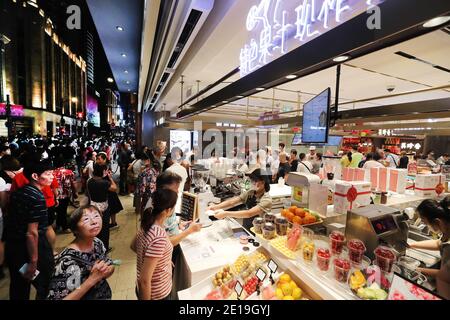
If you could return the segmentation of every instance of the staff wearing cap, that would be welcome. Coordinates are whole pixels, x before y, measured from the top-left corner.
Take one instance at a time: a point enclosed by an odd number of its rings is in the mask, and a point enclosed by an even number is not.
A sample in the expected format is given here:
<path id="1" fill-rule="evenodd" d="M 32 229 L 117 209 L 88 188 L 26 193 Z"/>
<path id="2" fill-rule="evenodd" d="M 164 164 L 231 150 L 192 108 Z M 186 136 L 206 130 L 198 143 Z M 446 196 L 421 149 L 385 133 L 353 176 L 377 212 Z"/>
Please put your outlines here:
<path id="1" fill-rule="evenodd" d="M 210 210 L 217 210 L 235 207 L 240 204 L 245 204 L 246 209 L 238 211 L 225 211 L 216 213 L 215 216 L 218 219 L 222 219 L 228 217 L 243 219 L 243 225 L 245 229 L 250 229 L 252 225 L 253 217 L 260 215 L 260 216 L 271 211 L 272 204 L 272 200 L 269 193 L 270 189 L 269 177 L 266 175 L 264 170 L 256 169 L 248 175 L 252 183 L 252 188 L 248 191 L 244 191 L 238 196 L 227 200 L 219 204 L 209 207 Z"/>
<path id="2" fill-rule="evenodd" d="M 316 155 L 316 147 L 311 145 L 309 149 L 310 153 L 306 155 L 306 159 L 305 160 L 310 162 L 311 163 L 315 162 L 317 158 Z"/>

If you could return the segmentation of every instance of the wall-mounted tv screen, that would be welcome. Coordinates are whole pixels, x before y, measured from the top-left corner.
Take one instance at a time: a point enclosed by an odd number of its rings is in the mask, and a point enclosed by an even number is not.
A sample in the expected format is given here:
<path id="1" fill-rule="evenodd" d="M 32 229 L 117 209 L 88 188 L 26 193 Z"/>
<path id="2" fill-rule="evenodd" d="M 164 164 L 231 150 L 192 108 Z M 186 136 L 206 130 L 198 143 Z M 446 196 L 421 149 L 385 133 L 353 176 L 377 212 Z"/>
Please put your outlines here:
<path id="1" fill-rule="evenodd" d="M 330 110 L 330 100 L 331 92 L 330 88 L 328 88 L 306 103 L 303 107 L 302 142 L 306 144 L 315 143 L 322 143 L 326 144 L 328 140 Z"/>

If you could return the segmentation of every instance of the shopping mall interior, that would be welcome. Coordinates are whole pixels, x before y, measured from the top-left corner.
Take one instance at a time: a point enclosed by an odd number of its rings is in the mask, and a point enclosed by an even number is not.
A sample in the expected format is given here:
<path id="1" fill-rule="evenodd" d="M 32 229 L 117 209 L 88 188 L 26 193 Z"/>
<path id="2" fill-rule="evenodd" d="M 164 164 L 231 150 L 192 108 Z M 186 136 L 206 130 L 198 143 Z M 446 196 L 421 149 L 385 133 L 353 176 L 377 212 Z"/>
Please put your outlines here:
<path id="1" fill-rule="evenodd" d="M 450 296 L 450 0 L 244 0 L 0 0 L 0 235 L 0 300 L 67 299 L 80 300 L 447 300 Z"/>

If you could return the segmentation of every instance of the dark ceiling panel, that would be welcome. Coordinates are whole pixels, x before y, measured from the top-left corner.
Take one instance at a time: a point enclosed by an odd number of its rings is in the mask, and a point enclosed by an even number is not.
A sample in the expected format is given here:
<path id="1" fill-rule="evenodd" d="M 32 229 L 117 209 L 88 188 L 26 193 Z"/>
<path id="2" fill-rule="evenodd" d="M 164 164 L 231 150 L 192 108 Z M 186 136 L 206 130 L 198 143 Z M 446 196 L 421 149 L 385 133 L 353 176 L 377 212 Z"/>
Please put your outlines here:
<path id="1" fill-rule="evenodd" d="M 137 92 L 138 88 L 140 60 L 143 11 L 143 0 L 129 0 L 125 1 L 117 0 L 86 0 L 95 24 L 118 87 L 120 92 L 128 92 L 129 88 L 133 92 Z M 124 27 L 124 31 L 117 31 L 116 26 Z M 122 53 L 126 53 L 126 58 L 122 57 Z M 127 69 L 128 73 L 123 72 Z M 131 82 L 128 85 L 127 81 Z"/>

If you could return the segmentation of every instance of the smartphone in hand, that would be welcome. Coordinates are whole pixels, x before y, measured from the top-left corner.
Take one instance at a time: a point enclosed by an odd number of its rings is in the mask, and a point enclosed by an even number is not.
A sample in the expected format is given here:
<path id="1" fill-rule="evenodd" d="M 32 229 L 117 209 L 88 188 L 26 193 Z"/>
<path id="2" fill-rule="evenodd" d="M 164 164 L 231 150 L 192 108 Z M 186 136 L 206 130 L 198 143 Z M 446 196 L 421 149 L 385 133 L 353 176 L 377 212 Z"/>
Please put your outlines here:
<path id="1" fill-rule="evenodd" d="M 25 263 L 19 270 L 19 272 L 23 275 L 25 275 L 26 272 L 28 267 L 28 263 Z M 38 276 L 40 272 L 37 270 L 36 270 L 33 276 L 32 280 L 35 280 L 37 276 Z"/>

